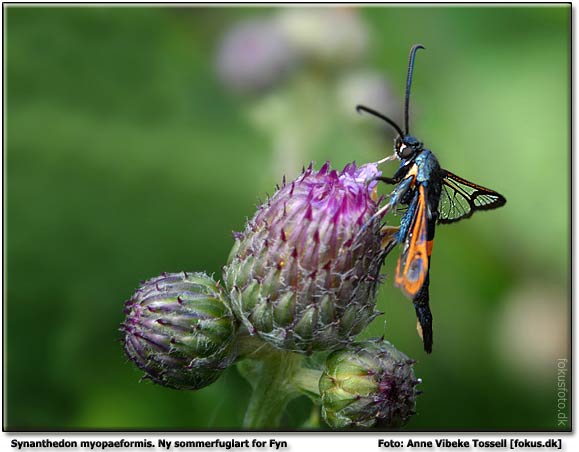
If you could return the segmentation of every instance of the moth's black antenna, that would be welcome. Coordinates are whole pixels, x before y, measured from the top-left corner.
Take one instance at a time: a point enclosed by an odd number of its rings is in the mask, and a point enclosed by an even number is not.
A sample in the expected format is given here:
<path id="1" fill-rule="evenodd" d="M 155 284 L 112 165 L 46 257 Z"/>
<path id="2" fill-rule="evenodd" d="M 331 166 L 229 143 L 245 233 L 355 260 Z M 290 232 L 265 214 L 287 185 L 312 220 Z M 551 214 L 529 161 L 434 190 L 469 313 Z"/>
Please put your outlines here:
<path id="1" fill-rule="evenodd" d="M 405 131 L 407 136 L 409 133 L 409 102 L 411 87 L 413 73 L 415 54 L 420 49 L 425 49 L 423 45 L 419 44 L 416 44 L 410 49 L 409 62 L 406 83 L 405 102 L 404 109 Z"/>
<path id="2" fill-rule="evenodd" d="M 361 105 L 357 105 L 356 108 L 357 112 L 365 112 L 377 117 L 383 120 L 393 127 L 397 131 L 401 138 L 405 136 L 400 128 L 394 121 L 378 112 L 368 107 Z"/>

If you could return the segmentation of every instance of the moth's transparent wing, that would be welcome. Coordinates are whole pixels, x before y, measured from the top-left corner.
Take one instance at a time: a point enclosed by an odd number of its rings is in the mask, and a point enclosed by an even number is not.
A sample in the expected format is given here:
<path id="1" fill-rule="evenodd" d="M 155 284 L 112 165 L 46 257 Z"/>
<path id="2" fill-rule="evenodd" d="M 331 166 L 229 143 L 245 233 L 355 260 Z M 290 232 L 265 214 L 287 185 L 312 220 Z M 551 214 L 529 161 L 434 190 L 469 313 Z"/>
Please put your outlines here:
<path id="1" fill-rule="evenodd" d="M 503 196 L 496 192 L 463 179 L 448 171 L 443 170 L 445 174 L 442 183 L 442 187 L 438 210 L 438 223 L 443 224 L 456 222 L 462 219 L 470 217 L 476 210 L 491 210 L 502 206 L 507 202 Z"/>

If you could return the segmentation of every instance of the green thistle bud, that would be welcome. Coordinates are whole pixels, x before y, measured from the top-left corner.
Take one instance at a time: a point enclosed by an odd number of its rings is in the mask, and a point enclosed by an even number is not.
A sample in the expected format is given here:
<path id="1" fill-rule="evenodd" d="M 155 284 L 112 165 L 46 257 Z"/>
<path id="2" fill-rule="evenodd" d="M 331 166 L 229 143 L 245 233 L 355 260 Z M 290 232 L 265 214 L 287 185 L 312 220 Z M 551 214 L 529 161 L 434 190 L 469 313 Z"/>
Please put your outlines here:
<path id="1" fill-rule="evenodd" d="M 335 351 L 328 357 L 325 368 L 319 382 L 323 419 L 333 428 L 356 427 L 398 427 L 404 425 L 415 412 L 415 399 L 419 392 L 415 387 L 421 381 L 415 378 L 413 367 L 414 362 L 386 341 L 369 341 L 357 345 L 348 350 Z"/>
<path id="2" fill-rule="evenodd" d="M 225 368 L 229 366 L 235 358 L 235 346 L 236 326 L 233 316 L 224 300 L 224 296 L 218 284 L 210 277 L 203 273 L 182 273 L 165 274 L 142 283 L 136 292 L 125 304 L 126 318 L 120 329 L 124 332 L 124 349 L 129 358 L 155 383 L 176 389 L 199 389 L 214 382 Z"/>
<path id="3" fill-rule="evenodd" d="M 236 241 L 228 264 L 224 269 L 224 278 L 236 316 L 241 319 L 251 334 L 256 334 L 280 349 L 309 353 L 314 350 L 331 350 L 345 346 L 375 318 L 375 293 L 382 261 L 379 226 L 380 218 L 373 216 L 379 208 L 373 177 L 381 175 L 374 163 L 359 168 L 349 163 L 340 174 L 325 163 L 319 172 L 314 172 L 311 166 L 294 182 L 282 186 L 267 202 L 260 207 L 243 232 L 236 234 Z"/>

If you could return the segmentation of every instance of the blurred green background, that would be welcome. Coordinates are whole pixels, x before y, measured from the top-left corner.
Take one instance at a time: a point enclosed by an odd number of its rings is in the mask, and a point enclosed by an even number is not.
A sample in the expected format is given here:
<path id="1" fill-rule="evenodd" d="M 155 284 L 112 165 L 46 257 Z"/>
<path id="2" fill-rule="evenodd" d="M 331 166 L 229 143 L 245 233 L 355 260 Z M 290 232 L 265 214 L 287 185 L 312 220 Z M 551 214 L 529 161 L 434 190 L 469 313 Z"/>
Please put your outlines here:
<path id="1" fill-rule="evenodd" d="M 231 368 L 213 385 L 197 392 L 178 392 L 139 381 L 140 373 L 123 355 L 119 331 L 123 304 L 141 280 L 169 271 L 206 271 L 219 277 L 232 243 L 231 231 L 240 230 L 266 192 L 272 192 L 284 173 L 292 179 L 305 163 L 331 160 L 336 168 L 350 161 L 373 162 L 392 152 L 392 133 L 374 118 L 354 114 L 355 104 L 364 103 L 400 119 L 408 49 L 419 41 L 428 49 L 417 55 L 412 98 L 412 131 L 436 153 L 442 165 L 458 175 L 501 192 L 509 200 L 505 207 L 438 230 L 431 273 L 431 302 L 434 315 L 434 354 L 426 356 L 416 332 L 413 306 L 392 283 L 396 252 L 385 266 L 386 282 L 380 290 L 378 308 L 386 313 L 371 325 L 365 336 L 383 335 L 418 362 L 415 372 L 424 380 L 417 414 L 405 429 L 479 430 L 557 429 L 557 358 L 569 358 L 570 294 L 570 5 L 550 7 L 378 7 L 354 9 L 7 7 L 6 12 L 6 143 L 5 428 L 10 429 L 239 429 L 249 395 L 249 385 Z M 292 404 L 284 425 L 296 429 L 310 411 L 309 402 L 302 398 Z M 394 174 L 395 163 L 385 164 L 384 173 Z"/>

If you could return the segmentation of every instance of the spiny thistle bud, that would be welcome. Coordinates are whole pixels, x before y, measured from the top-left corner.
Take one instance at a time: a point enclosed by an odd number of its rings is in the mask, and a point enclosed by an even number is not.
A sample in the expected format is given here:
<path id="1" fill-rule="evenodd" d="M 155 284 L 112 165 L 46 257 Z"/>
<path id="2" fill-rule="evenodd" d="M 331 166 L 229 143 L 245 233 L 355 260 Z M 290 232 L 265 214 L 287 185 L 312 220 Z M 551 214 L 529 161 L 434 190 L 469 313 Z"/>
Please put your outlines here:
<path id="1" fill-rule="evenodd" d="M 176 389 L 199 389 L 212 383 L 218 378 L 222 370 L 229 366 L 235 357 L 235 347 L 236 325 L 232 314 L 224 299 L 221 289 L 212 278 L 203 273 L 183 273 L 165 274 L 142 283 L 136 292 L 125 304 L 126 319 L 121 328 L 124 333 L 124 349 L 129 358 L 155 383 Z"/>
<path id="2" fill-rule="evenodd" d="M 333 428 L 356 427 L 398 427 L 404 425 L 415 412 L 415 399 L 419 392 L 415 386 L 421 382 L 415 378 L 413 367 L 414 362 L 386 341 L 368 341 L 347 349 L 333 352 L 328 358 L 319 385 L 322 404 L 322 414 L 325 421 Z"/>
<path id="3" fill-rule="evenodd" d="M 302 352 L 317 350 L 330 350 L 345 346 L 375 318 L 375 293 L 382 261 L 379 226 L 380 218 L 374 216 L 379 205 L 375 190 L 376 182 L 371 179 L 381 174 L 374 163 L 357 168 L 355 164 L 348 164 L 341 173 L 331 169 L 328 161 L 318 172 L 314 172 L 311 166 L 294 182 L 282 186 L 257 212 L 247 224 L 244 232 L 235 234 L 236 240 L 228 265 L 224 269 L 224 278 L 236 316 L 241 319 L 251 334 L 256 334 L 278 348 Z"/>

